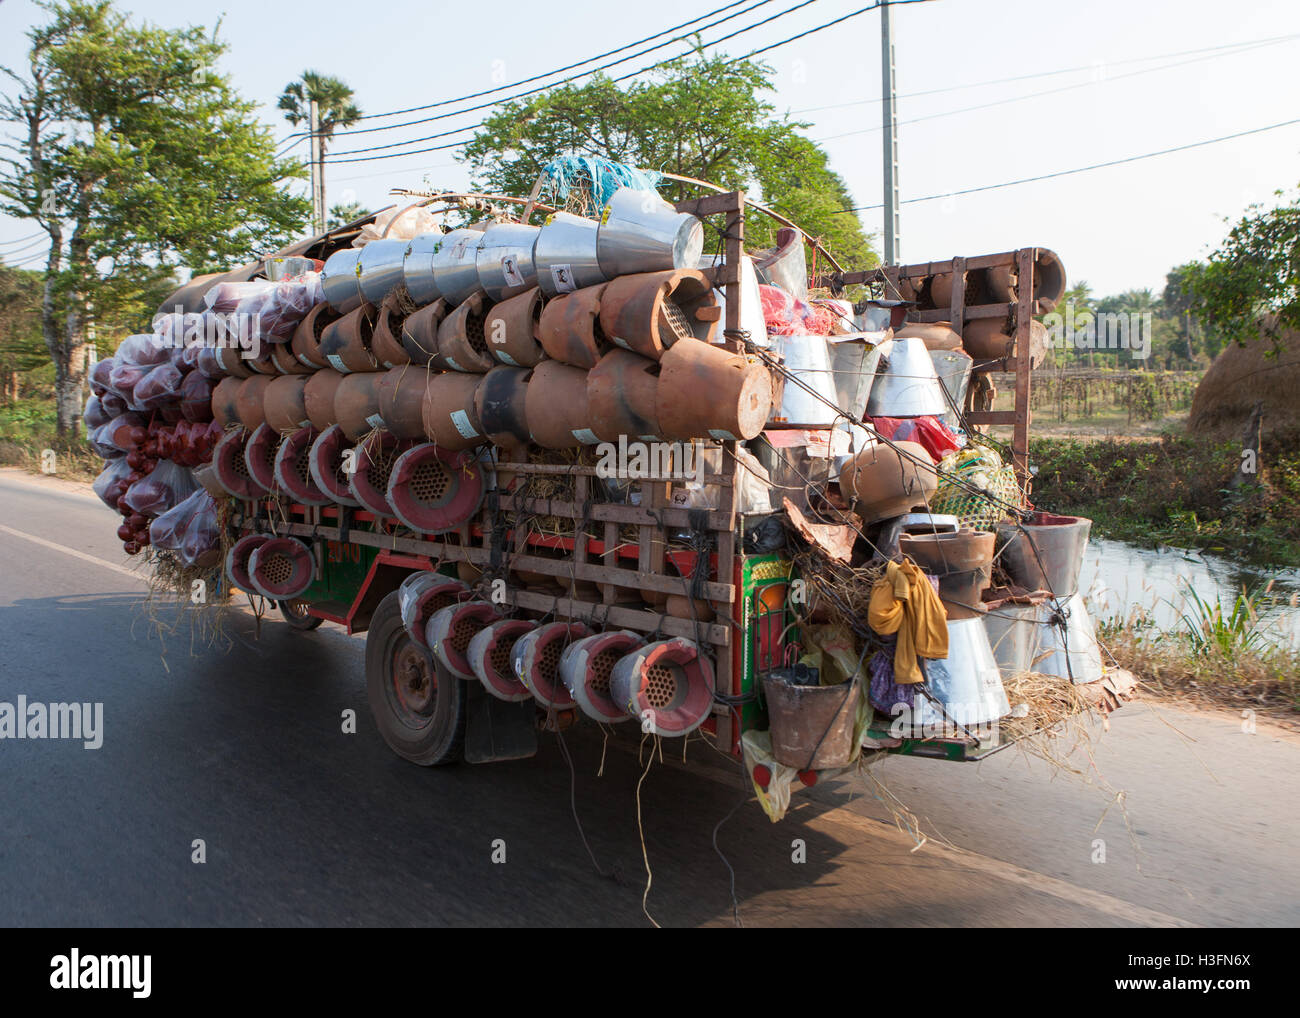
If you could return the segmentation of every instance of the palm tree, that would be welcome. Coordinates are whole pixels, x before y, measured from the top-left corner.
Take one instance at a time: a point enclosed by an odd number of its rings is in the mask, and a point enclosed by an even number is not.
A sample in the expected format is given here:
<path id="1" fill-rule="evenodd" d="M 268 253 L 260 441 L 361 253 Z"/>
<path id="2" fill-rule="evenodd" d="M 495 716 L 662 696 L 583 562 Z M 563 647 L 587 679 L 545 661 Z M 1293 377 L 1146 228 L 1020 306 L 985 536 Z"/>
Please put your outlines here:
<path id="1" fill-rule="evenodd" d="M 347 128 L 362 118 L 362 111 L 353 101 L 353 90 L 341 79 L 312 70 L 305 70 L 300 80 L 290 83 L 279 98 L 277 106 L 285 113 L 286 120 L 295 127 L 305 123 L 310 125 L 310 104 L 314 100 L 317 107 L 317 119 L 321 166 L 315 168 L 318 209 L 326 208 L 324 190 L 323 159 L 327 142 L 332 139 L 335 128 Z"/>

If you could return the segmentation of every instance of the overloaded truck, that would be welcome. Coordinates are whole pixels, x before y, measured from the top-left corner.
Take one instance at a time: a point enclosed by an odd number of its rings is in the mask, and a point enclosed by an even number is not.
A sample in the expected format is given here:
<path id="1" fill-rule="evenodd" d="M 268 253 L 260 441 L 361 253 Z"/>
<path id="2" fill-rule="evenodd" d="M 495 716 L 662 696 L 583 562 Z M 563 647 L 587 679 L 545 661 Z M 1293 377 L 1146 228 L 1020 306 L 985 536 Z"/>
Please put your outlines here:
<path id="1" fill-rule="evenodd" d="M 419 197 L 223 275 L 195 279 L 163 304 L 150 335 L 133 336 L 94 369 L 87 431 L 107 462 L 95 490 L 121 514 L 125 550 L 152 557 L 179 590 L 206 576 L 213 589 L 273 601 L 287 625 L 306 632 L 328 622 L 366 637 L 366 685 L 375 723 L 392 751 L 421 766 L 514 759 L 535 754 L 540 734 L 579 722 L 670 739 L 703 738 L 740 760 L 774 819 L 793 790 L 885 753 L 977 760 L 1058 719 L 1027 691 L 1055 685 L 1053 702 L 1109 711 L 1132 692 L 1129 678 L 1105 661 L 1077 585 L 1090 523 L 1033 507 L 1027 449 L 1031 373 L 1047 345 L 1040 322 L 1066 288 L 1060 259 L 1043 247 L 850 273 L 792 224 L 733 190 L 668 204 L 650 186 L 592 187 L 586 216 L 517 196 L 441 193 Z M 772 247 L 746 248 L 746 212 L 780 219 Z M 1013 378 L 1013 408 L 994 410 L 992 378 Z M 1011 426 L 1010 448 L 992 438 L 991 426 Z"/>

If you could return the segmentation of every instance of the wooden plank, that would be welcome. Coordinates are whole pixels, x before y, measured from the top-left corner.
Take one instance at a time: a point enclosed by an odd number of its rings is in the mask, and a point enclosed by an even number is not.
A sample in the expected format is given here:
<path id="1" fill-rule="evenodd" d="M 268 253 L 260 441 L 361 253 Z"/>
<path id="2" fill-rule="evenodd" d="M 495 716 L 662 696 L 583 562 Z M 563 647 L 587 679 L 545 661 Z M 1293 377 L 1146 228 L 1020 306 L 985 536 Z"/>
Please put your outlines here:
<path id="1" fill-rule="evenodd" d="M 1013 425 L 1018 421 L 1016 410 L 1006 410 L 1004 411 L 970 411 L 966 414 L 969 423 L 976 425 Z"/>
<path id="2" fill-rule="evenodd" d="M 1015 419 L 1012 446 L 1012 459 L 1021 488 L 1028 494 L 1031 477 L 1029 472 L 1028 439 L 1031 416 L 1030 407 L 1031 361 L 1029 356 L 1032 319 L 1035 302 L 1033 296 L 1035 288 L 1034 277 L 1036 249 L 1024 248 L 1018 252 L 1019 297 L 1016 321 Z"/>
<path id="3" fill-rule="evenodd" d="M 607 568 L 617 568 L 617 548 L 619 540 L 617 523 L 607 522 L 604 525 L 604 549 L 602 557 L 602 565 Z M 605 583 L 601 585 L 602 601 L 607 604 L 611 604 L 616 600 L 617 592 L 615 585 L 611 583 Z"/>
<path id="4" fill-rule="evenodd" d="M 565 597 L 556 598 L 552 596 L 512 588 L 505 595 L 506 602 L 525 608 L 546 611 L 554 610 L 557 615 L 586 622 L 594 621 L 606 627 L 628 628 L 649 633 L 660 631 L 669 636 L 677 636 L 692 640 L 696 640 L 697 628 L 692 620 L 675 618 L 650 611 L 616 606 L 598 605 Z M 731 635 L 729 626 L 714 624 L 701 624 L 697 630 L 705 642 L 715 646 L 726 647 L 730 645 Z"/>
<path id="5" fill-rule="evenodd" d="M 962 325 L 964 321 L 966 280 L 967 273 L 966 259 L 959 257 L 952 259 L 952 290 L 948 321 L 953 329 L 960 335 L 962 334 Z"/>
<path id="6" fill-rule="evenodd" d="M 675 203 L 675 209 L 679 212 L 687 212 L 698 217 L 734 212 L 738 203 L 743 208 L 744 192 L 726 192 L 693 199 L 688 199 Z"/>

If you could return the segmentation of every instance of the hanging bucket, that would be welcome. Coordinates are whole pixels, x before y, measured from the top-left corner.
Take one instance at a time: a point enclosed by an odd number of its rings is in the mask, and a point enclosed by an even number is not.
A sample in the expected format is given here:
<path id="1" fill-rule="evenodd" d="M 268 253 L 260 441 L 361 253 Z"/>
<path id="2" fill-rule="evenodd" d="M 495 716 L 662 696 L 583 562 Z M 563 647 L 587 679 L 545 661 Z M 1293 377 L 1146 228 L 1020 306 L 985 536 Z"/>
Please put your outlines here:
<path id="1" fill-rule="evenodd" d="M 955 431 L 960 425 L 973 368 L 973 359 L 962 350 L 930 349 L 930 356 L 939 380 L 945 391 L 947 408 L 939 418 Z"/>
<path id="2" fill-rule="evenodd" d="M 295 330 L 290 342 L 291 350 L 297 359 L 305 366 L 313 368 L 329 368 L 329 363 L 320 351 L 320 346 L 323 330 L 340 316 L 326 301 L 315 305 Z"/>
<path id="3" fill-rule="evenodd" d="M 587 395 L 587 371 L 548 359 L 534 368 L 525 394 L 525 411 L 529 432 L 534 443 L 548 449 L 575 448 L 584 444 L 598 444 L 598 439 L 592 431 Z"/>
<path id="4" fill-rule="evenodd" d="M 361 305 L 364 299 L 359 284 L 359 260 L 363 249 L 344 248 L 331 255 L 325 262 L 321 272 L 321 283 L 325 299 L 338 314 L 346 314 Z"/>
<path id="5" fill-rule="evenodd" d="M 814 686 L 798 685 L 770 675 L 762 681 L 767 706 L 773 755 L 777 762 L 800 771 L 823 770 L 847 766 L 852 756 L 852 737 L 860 687 L 857 678 L 834 686 Z"/>
<path id="6" fill-rule="evenodd" d="M 218 442 L 213 451 L 212 464 L 218 480 L 225 491 L 236 499 L 251 500 L 263 497 L 269 492 L 257 483 L 249 473 L 244 453 L 249 434 L 246 429 L 236 428 L 226 432 Z"/>
<path id="7" fill-rule="evenodd" d="M 676 440 L 707 438 L 722 440 L 752 439 L 762 431 L 769 417 L 773 401 L 771 377 L 766 367 L 717 346 L 693 339 L 685 339 L 674 344 L 663 356 L 657 394 L 657 411 L 661 436 Z"/>
<path id="8" fill-rule="evenodd" d="M 271 538 L 254 548 L 248 558 L 247 573 L 256 592 L 274 600 L 287 600 L 299 597 L 312 585 L 315 565 L 310 548 L 301 541 L 290 538 Z"/>
<path id="9" fill-rule="evenodd" d="M 438 660 L 457 678 L 468 680 L 477 678 L 467 656 L 470 641 L 487 626 L 501 619 L 500 611 L 489 602 L 479 600 L 449 605 L 434 613 L 429 619 L 426 629 L 426 643 Z"/>
<path id="10" fill-rule="evenodd" d="M 649 644 L 624 656 L 614 666 L 610 684 L 612 699 L 632 716 L 641 719 L 643 729 L 665 737 L 683 736 L 697 729 L 711 712 L 715 685 L 713 666 L 694 642 L 679 637 Z"/>
<path id="11" fill-rule="evenodd" d="M 720 312 L 712 285 L 702 272 L 692 268 L 620 276 L 606 286 L 599 300 L 600 327 L 612 343 L 658 361 L 675 342 L 693 338 L 709 344 L 716 334 Z"/>
<path id="12" fill-rule="evenodd" d="M 538 327 L 539 340 L 546 354 L 557 361 L 584 369 L 593 368 L 611 345 L 602 329 L 599 318 L 602 296 L 608 285 L 603 283 L 553 298 L 542 311 Z"/>
<path id="13" fill-rule="evenodd" d="M 379 382 L 384 376 L 376 371 L 344 375 L 335 392 L 334 409 L 336 419 L 346 436 L 356 442 L 374 429 L 384 427 L 384 422 L 379 413 Z"/>
<path id="14" fill-rule="evenodd" d="M 340 426 L 336 424 L 323 430 L 313 443 L 309 453 L 309 467 L 311 477 L 315 484 L 331 501 L 340 505 L 354 507 L 360 505 L 351 492 L 349 474 L 346 469 L 345 452 L 353 448 L 354 443 L 346 437 Z"/>
<path id="15" fill-rule="evenodd" d="M 475 409 L 474 400 L 476 391 L 484 376 L 457 372 L 448 372 L 432 376 L 425 397 L 422 413 L 424 435 L 443 448 L 455 451 L 472 448 L 484 442 L 483 428 Z"/>
<path id="16" fill-rule="evenodd" d="M 790 378 L 786 379 L 780 406 L 773 411 L 772 422 L 784 427 L 827 428 L 844 418 L 837 412 L 838 398 L 831 363 L 831 351 L 825 337 L 816 335 L 787 335 L 776 337 Z"/>
<path id="17" fill-rule="evenodd" d="M 585 714 L 597 721 L 613 723 L 630 720 L 631 715 L 612 698 L 610 690 L 611 677 L 614 667 L 620 659 L 645 645 L 645 639 L 641 634 L 625 630 L 599 633 L 573 642 L 562 653 L 559 664 L 561 679 L 572 697 Z"/>
<path id="18" fill-rule="evenodd" d="M 493 357 L 500 363 L 511 366 L 530 367 L 540 362 L 547 354 L 540 343 L 540 321 L 543 311 L 543 302 L 540 288 L 534 287 L 491 307 L 487 312 L 484 322 L 487 345 Z"/>
<path id="19" fill-rule="evenodd" d="M 402 440 L 385 431 L 377 431 L 370 435 L 356 447 L 354 467 L 349 479 L 349 489 L 354 499 L 365 509 L 379 516 L 390 517 L 395 515 L 387 497 L 389 481 L 394 466 L 399 456 L 411 446 L 410 440 Z"/>
<path id="20" fill-rule="evenodd" d="M 329 368 L 315 372 L 307 381 L 304 387 L 303 400 L 307 417 L 313 427 L 320 431 L 338 423 L 334 407 L 334 402 L 337 390 L 344 376 Z"/>
<path id="21" fill-rule="evenodd" d="M 363 303 L 324 328 L 320 348 L 321 352 L 331 367 L 343 374 L 354 372 L 371 372 L 377 370 L 378 364 L 372 350 L 372 342 L 377 310 L 373 304 Z"/>
<path id="22" fill-rule="evenodd" d="M 576 704 L 561 680 L 558 669 L 560 657 L 568 644 L 590 634 L 588 627 L 582 622 L 554 622 L 542 626 L 520 638 L 514 645 L 512 658 L 515 676 L 525 685 L 539 704 L 546 708 L 568 709 Z"/>
<path id="23" fill-rule="evenodd" d="M 274 470 L 277 487 L 296 502 L 307 505 L 323 505 L 331 500 L 315 483 L 310 474 L 310 452 L 312 445 L 319 433 L 309 425 L 285 436 L 281 442 L 275 458 Z"/>
<path id="24" fill-rule="evenodd" d="M 228 550 L 225 562 L 225 572 L 233 586 L 246 592 L 257 593 L 248 572 L 249 559 L 254 550 L 269 540 L 269 535 L 253 533 L 243 536 L 233 543 Z"/>
<path id="25" fill-rule="evenodd" d="M 972 617 L 948 621 L 949 650 L 947 659 L 925 661 L 926 687 L 942 706 L 942 711 L 926 698 L 918 695 L 914 700 L 913 726 L 939 726 L 944 731 L 960 738 L 961 732 L 953 723 L 967 727 L 989 724 L 1010 713 L 1010 706 L 982 619 Z"/>
<path id="26" fill-rule="evenodd" d="M 532 698 L 532 693 L 513 673 L 513 651 L 517 641 L 537 628 L 536 623 L 525 619 L 505 619 L 491 623 L 474 635 L 466 651 L 466 658 L 474 675 L 480 681 L 487 692 L 498 699 L 509 702 L 522 702 Z"/>
<path id="27" fill-rule="evenodd" d="M 926 506 L 937 490 L 938 476 L 929 453 L 921 445 L 910 442 L 896 442 L 891 446 L 874 440 L 843 465 L 838 478 L 842 496 L 849 501 L 852 509 L 868 524 L 902 515 L 914 509 Z"/>
<path id="28" fill-rule="evenodd" d="M 867 403 L 867 415 L 873 417 L 892 417 L 941 416 L 947 408 L 942 389 L 923 339 L 912 337 L 892 340 L 882 345 L 882 357 Z"/>
<path id="29" fill-rule="evenodd" d="M 597 251 L 599 224 L 593 220 L 563 212 L 558 212 L 548 217 L 541 229 L 534 248 L 534 259 L 539 285 L 546 296 L 551 297 L 601 283 L 610 278 L 600 268 Z"/>
<path id="30" fill-rule="evenodd" d="M 483 433 L 492 444 L 505 448 L 511 448 L 527 444 L 530 439 L 526 414 L 526 396 L 531 369 L 499 365 L 483 376 L 474 394 L 474 408 L 481 424 Z"/>
<path id="31" fill-rule="evenodd" d="M 449 369 L 460 372 L 484 373 L 492 368 L 496 362 L 488 349 L 485 330 L 485 318 L 489 305 L 484 293 L 473 293 L 445 317 L 437 329 L 437 352 L 440 359 Z"/>
<path id="32" fill-rule="evenodd" d="M 272 379 L 265 389 L 263 397 L 265 423 L 276 432 L 293 431 L 310 423 L 305 402 L 305 394 L 308 377 L 300 375 L 286 375 Z"/>
<path id="33" fill-rule="evenodd" d="M 407 314 L 400 304 L 396 294 L 390 294 L 379 308 L 371 344 L 372 351 L 381 366 L 386 369 L 410 363 L 411 358 L 401 342 L 401 338 Z"/>
<path id="34" fill-rule="evenodd" d="M 419 366 L 430 365 L 436 369 L 444 370 L 446 366 L 437 356 L 437 331 L 451 308 L 445 300 L 441 299 L 417 310 L 405 319 L 400 337 L 400 341 L 412 364 Z"/>
<path id="35" fill-rule="evenodd" d="M 483 236 L 481 231 L 466 229 L 455 229 L 446 234 L 437 243 L 432 258 L 433 282 L 441 297 L 454 307 L 481 290 L 476 264 L 479 244 Z"/>
<path id="36" fill-rule="evenodd" d="M 526 224 L 498 223 L 490 226 L 483 232 L 476 256 L 476 269 L 480 286 L 492 301 L 501 301 L 520 294 L 537 285 L 537 273 L 534 263 L 533 250 L 540 228 Z"/>
<path id="37" fill-rule="evenodd" d="M 997 527 L 998 561 L 1015 583 L 1029 590 L 1046 590 L 1063 599 L 1075 594 L 1091 530 L 1091 519 L 1036 511 L 1024 524 L 1003 523 Z"/>
<path id="38" fill-rule="evenodd" d="M 264 423 L 252 432 L 245 444 L 244 451 L 245 464 L 249 474 L 256 484 L 270 493 L 274 493 L 277 488 L 275 469 L 275 462 L 282 439 L 282 434 Z"/>
<path id="39" fill-rule="evenodd" d="M 382 238 L 369 241 L 362 249 L 358 262 L 358 280 L 363 299 L 368 303 L 379 306 L 392 290 L 403 282 L 403 262 L 408 244 L 406 240 Z"/>
<path id="40" fill-rule="evenodd" d="M 601 442 L 616 442 L 622 435 L 643 441 L 655 441 L 660 431 L 657 407 L 660 366 L 658 362 L 621 349 L 613 349 L 604 355 L 587 376 L 587 398 L 592 431 Z"/>
<path id="41" fill-rule="evenodd" d="M 485 480 L 477 459 L 469 452 L 453 452 L 432 443 L 421 443 L 404 451 L 393 465 L 389 476 L 386 499 L 394 515 L 405 525 L 420 533 L 435 534 L 452 530 L 468 522 L 481 505 L 485 490 Z"/>
<path id="42" fill-rule="evenodd" d="M 386 428 L 398 438 L 424 439 L 422 409 L 431 376 L 423 366 L 408 365 L 390 369 L 379 376 L 376 388 L 378 413 Z"/>
<path id="43" fill-rule="evenodd" d="M 469 587 L 461 581 L 436 572 L 423 571 L 410 573 L 399 586 L 399 609 L 404 626 L 414 642 L 427 649 L 426 630 L 428 621 L 437 612 L 448 606 L 468 599 L 470 595 Z"/>
<path id="44" fill-rule="evenodd" d="M 597 235 L 597 254 L 601 271 L 610 279 L 629 274 L 693 267 L 699 262 L 703 247 L 703 224 L 693 215 L 678 212 L 655 191 L 644 191 L 625 187 L 616 191 L 602 212 Z"/>

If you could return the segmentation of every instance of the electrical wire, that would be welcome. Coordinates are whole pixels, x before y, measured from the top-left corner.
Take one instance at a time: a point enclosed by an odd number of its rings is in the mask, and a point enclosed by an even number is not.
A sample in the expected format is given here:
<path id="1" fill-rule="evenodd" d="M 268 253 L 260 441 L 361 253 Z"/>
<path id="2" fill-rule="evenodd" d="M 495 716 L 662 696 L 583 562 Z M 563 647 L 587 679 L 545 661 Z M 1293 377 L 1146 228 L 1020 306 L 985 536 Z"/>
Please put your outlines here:
<path id="1" fill-rule="evenodd" d="M 25 244 L 35 239 L 46 237 L 45 231 L 38 231 L 26 237 L 18 238 L 13 240 L 0 242 L 0 248 L 21 244 Z"/>
<path id="2" fill-rule="evenodd" d="M 1193 149 L 1300 124 L 1300 117 L 1274 124 L 1151 152 L 1071 169 L 1052 172 L 1031 177 L 963 189 L 950 192 L 901 200 L 902 205 L 952 198 L 965 195 L 1051 179 L 1134 162 Z M 837 214 L 881 209 L 885 205 L 881 204 L 854 206 L 836 210 Z"/>

